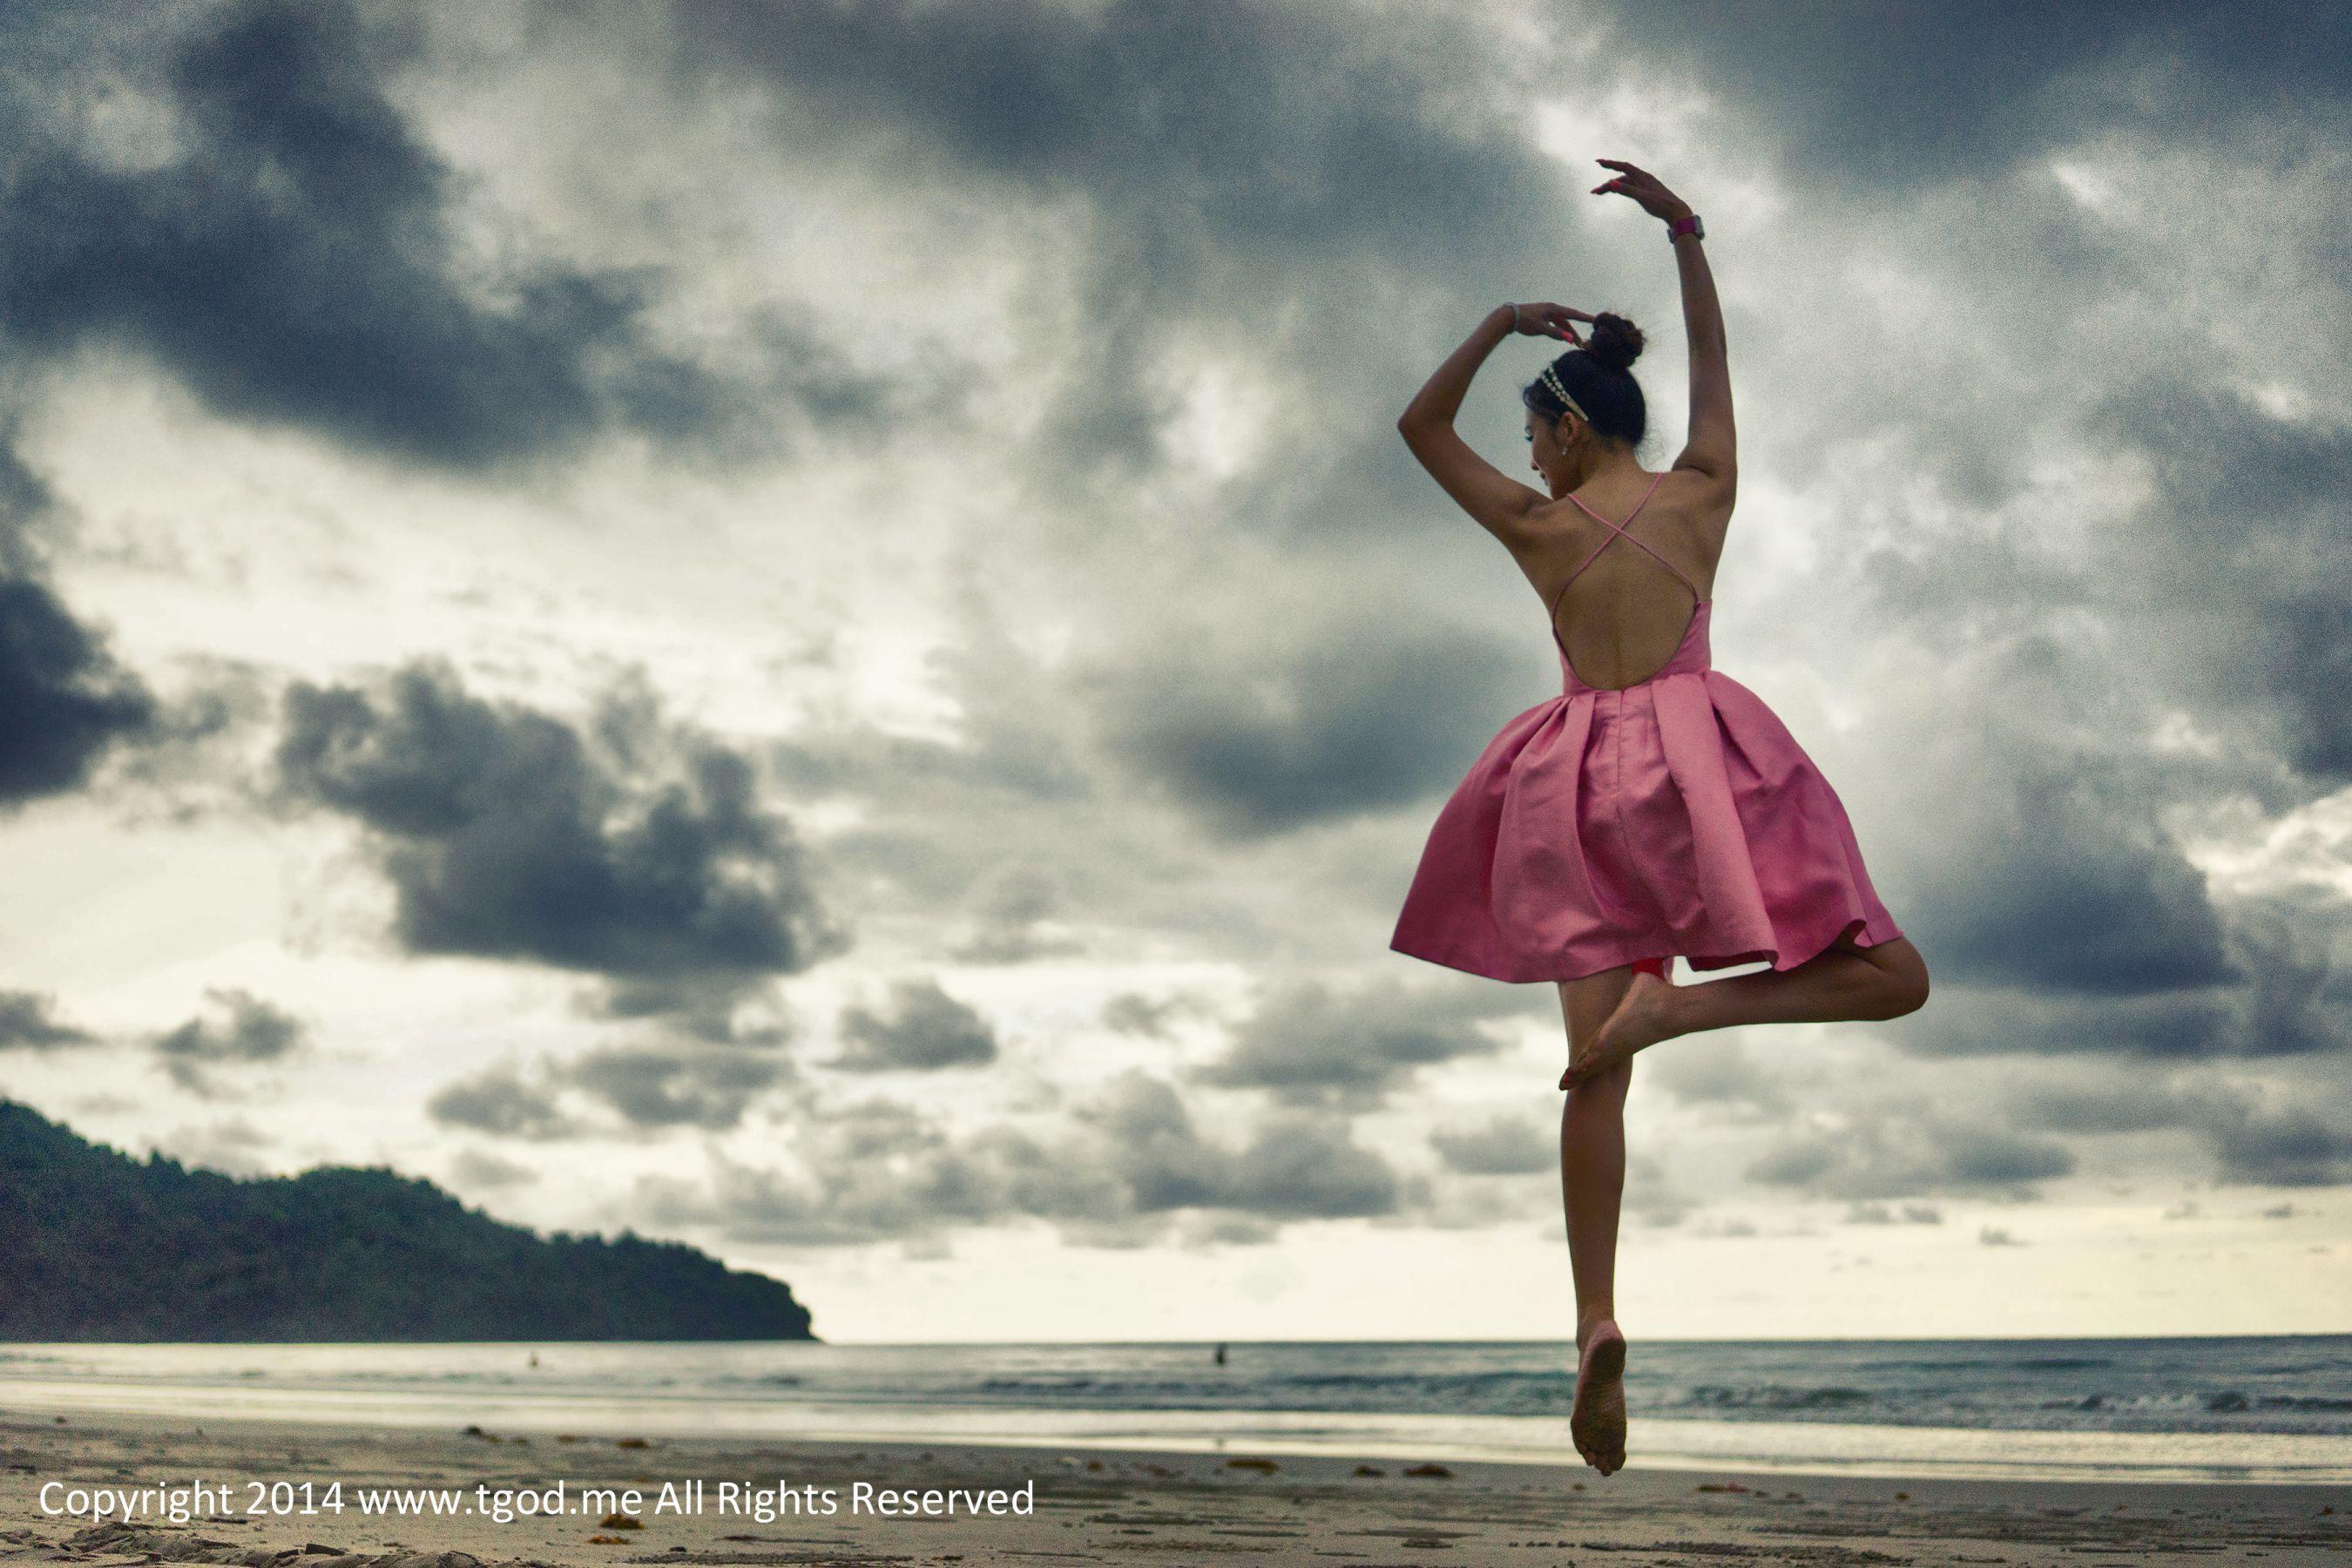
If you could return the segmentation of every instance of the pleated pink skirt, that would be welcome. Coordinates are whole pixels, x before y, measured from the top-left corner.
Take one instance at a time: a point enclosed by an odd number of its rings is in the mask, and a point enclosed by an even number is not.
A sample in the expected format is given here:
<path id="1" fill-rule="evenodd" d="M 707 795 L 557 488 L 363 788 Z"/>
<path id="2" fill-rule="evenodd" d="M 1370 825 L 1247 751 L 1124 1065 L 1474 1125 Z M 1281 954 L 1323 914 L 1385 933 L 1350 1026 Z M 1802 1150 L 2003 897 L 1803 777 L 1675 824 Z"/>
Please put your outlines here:
<path id="1" fill-rule="evenodd" d="M 1902 935 L 1874 889 L 1848 816 L 1832 787 L 1775 714 L 1749 689 L 1711 668 L 1706 628 L 1712 602 L 1700 603 L 1675 656 L 1653 678 L 1620 690 L 1587 686 L 1561 655 L 1564 691 L 1507 721 L 1439 812 L 1403 901 L 1390 946 L 1399 952 L 1483 976 L 1516 983 L 1573 979 L 1625 964 L 1657 969 L 1675 955 L 1698 971 L 1761 961 L 1785 971 L 1844 938 L 1870 946 Z"/>

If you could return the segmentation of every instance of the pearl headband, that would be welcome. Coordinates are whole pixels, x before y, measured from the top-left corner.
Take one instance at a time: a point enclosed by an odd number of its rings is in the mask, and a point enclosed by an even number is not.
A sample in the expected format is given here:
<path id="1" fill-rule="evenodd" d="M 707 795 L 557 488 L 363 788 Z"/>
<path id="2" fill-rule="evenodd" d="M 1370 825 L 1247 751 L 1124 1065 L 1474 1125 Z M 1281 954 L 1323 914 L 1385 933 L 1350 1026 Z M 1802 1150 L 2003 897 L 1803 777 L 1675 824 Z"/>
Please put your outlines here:
<path id="1" fill-rule="evenodd" d="M 1547 364 L 1538 378 L 1542 384 L 1561 401 L 1568 410 L 1571 410 L 1590 425 L 1591 417 L 1567 391 L 1558 377 L 1553 367 Z"/>

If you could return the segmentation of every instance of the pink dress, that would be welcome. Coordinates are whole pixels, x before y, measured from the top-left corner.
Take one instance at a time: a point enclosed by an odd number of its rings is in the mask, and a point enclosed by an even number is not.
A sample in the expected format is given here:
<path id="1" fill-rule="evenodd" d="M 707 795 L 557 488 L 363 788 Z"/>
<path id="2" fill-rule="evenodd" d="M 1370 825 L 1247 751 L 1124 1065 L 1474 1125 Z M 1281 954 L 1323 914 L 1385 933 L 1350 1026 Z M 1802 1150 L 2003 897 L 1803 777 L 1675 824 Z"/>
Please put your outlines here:
<path id="1" fill-rule="evenodd" d="M 1774 713 L 1752 691 L 1710 667 L 1707 602 L 1685 575 L 1624 529 L 1600 518 L 1612 531 L 1568 579 L 1621 537 L 1676 572 L 1697 603 L 1678 649 L 1653 676 L 1623 688 L 1593 688 L 1575 674 L 1552 615 L 1564 690 L 1507 721 L 1439 812 L 1402 905 L 1390 947 L 1400 952 L 1494 979 L 1517 983 L 1573 979 L 1625 964 L 1661 972 L 1674 955 L 1702 971 L 1768 959 L 1775 971 L 1793 968 L 1843 937 L 1870 946 L 1902 935 L 1873 889 L 1853 828 L 1832 787 Z"/>

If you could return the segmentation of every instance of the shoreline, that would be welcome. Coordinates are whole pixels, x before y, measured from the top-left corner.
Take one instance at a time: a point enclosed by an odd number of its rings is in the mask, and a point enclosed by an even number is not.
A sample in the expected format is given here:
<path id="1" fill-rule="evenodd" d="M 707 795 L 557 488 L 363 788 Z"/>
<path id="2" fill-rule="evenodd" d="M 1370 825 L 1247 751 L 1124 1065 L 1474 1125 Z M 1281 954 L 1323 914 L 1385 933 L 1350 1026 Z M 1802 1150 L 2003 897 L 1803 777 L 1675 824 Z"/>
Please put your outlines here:
<path id="1" fill-rule="evenodd" d="M 2352 1487 L 2341 1484 L 1871 1478 L 1632 1465 L 1607 1479 L 1581 1466 L 1495 1460 L 1412 1461 L 1255 1451 L 654 1435 L 586 1425 L 558 1434 L 236 1416 L 66 1413 L 0 1408 L 0 1561 L 53 1561 L 61 1552 L 121 1561 L 253 1562 L 256 1550 L 315 1556 L 463 1553 L 487 1563 L 887 1562 L 1193 1562 L 1240 1555 L 1275 1563 L 1309 1555 L 1370 1563 L 1554 1562 L 1534 1551 L 1640 1552 L 1642 1563 L 1720 1563 L 1724 1558 L 1929 1564 L 2032 1560 L 2020 1553 L 2121 1554 L 2137 1563 L 2188 1552 L 2205 1562 L 2342 1563 L 2352 1551 Z M 230 1488 L 232 1511 L 107 1521 L 41 1510 L 42 1487 L 181 1487 L 196 1479 Z M 1031 1486 L 1034 1512 L 897 1516 L 854 1506 L 856 1495 L 1019 1489 Z M 544 1489 L 561 1482 L 571 1515 L 498 1520 L 473 1510 L 485 1488 Z M 635 1489 L 640 1529 L 579 1515 L 581 1488 Z M 362 1513 L 357 1499 L 374 1489 L 414 1489 L 408 1509 Z M 294 1510 L 339 1482 L 342 1512 Z M 758 1518 L 758 1500 L 787 1487 L 803 1501 Z"/>
<path id="2" fill-rule="evenodd" d="M 89 1419 L 110 1415 L 185 1422 L 211 1418 L 446 1432 L 477 1422 L 512 1435 L 626 1430 L 646 1437 L 705 1438 L 744 1444 L 793 1441 L 874 1446 L 942 1445 L 1226 1456 L 1240 1453 L 1409 1462 L 1423 1460 L 1582 1468 L 1559 1418 L 1512 1415 L 1443 1417 L 1399 1413 L 1252 1409 L 1033 1409 L 935 1403 L 751 1399 L 733 1394 L 655 1395 L 633 1390 L 601 1397 L 577 1384 L 544 1396 L 513 1388 L 477 1389 L 457 1399 L 436 1391 L 280 1387 L 257 1394 L 234 1383 L 170 1384 L 0 1381 L 0 1411 Z M 1634 1415 L 1628 1438 L 1637 1468 L 1803 1478 L 2331 1486 L 2352 1484 L 2352 1438 L 2273 1433 L 2112 1432 L 1760 1419 L 1705 1419 Z"/>

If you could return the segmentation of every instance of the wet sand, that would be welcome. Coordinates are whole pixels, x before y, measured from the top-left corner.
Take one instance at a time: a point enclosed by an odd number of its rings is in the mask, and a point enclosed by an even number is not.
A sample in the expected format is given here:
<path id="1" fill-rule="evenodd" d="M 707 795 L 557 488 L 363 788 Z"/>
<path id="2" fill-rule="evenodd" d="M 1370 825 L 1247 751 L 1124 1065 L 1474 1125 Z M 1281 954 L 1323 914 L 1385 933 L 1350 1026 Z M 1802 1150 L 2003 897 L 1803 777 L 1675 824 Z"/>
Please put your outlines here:
<path id="1" fill-rule="evenodd" d="M 326 1568 L 469 1568 L 480 1564 L 1057 1564 L 1128 1563 L 1772 1564 L 2352 1563 L 2352 1487 L 1872 1479 L 1628 1468 L 1605 1479 L 1583 1468 L 1446 1461 L 1421 1475 L 1411 1461 L 1038 1447 L 462 1431 L 317 1423 L 0 1411 L 0 1562 L 137 1563 L 160 1560 Z M 149 1511 L 126 1521 L 44 1510 L 72 1488 L 184 1488 L 199 1479 L 218 1488 L 184 1523 Z M 497 1489 L 548 1489 L 561 1483 L 566 1516 L 498 1519 L 481 1510 Z M 361 1489 L 431 1489 L 462 1512 L 362 1512 Z M 1003 1513 L 884 1514 L 884 1494 L 940 1493 L 932 1508 L 961 1507 L 993 1488 Z M 581 1494 L 583 1487 L 636 1489 L 633 1521 Z M 802 1506 L 759 1519 L 754 1505 L 782 1489 Z M 255 1482 L 277 1488 L 256 1513 Z M 296 1511 L 337 1500 L 341 1511 Z"/>

